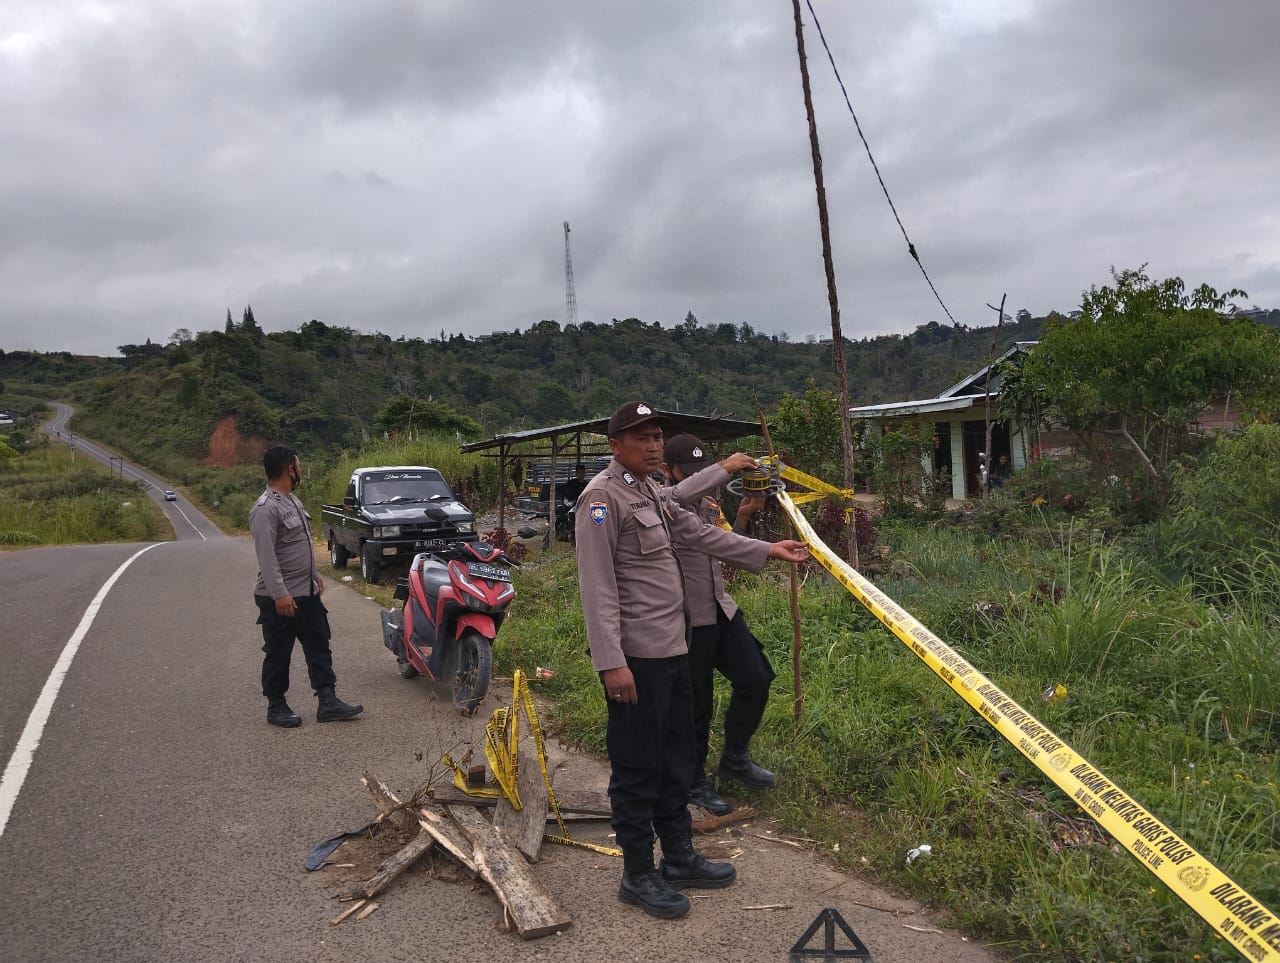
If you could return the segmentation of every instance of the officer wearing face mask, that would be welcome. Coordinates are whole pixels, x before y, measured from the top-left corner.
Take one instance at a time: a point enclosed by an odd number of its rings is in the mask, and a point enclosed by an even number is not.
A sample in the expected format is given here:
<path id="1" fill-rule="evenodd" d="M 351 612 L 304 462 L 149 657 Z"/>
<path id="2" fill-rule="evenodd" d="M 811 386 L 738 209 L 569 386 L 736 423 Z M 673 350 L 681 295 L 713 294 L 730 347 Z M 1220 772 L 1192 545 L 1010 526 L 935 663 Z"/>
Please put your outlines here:
<path id="1" fill-rule="evenodd" d="M 260 570 L 254 592 L 263 638 L 262 692 L 268 700 L 267 723 L 286 728 L 298 727 L 303 720 L 286 703 L 291 655 L 295 640 L 301 643 L 312 687 L 318 697 L 317 722 L 350 720 L 360 714 L 364 707 L 343 703 L 335 694 L 336 677 L 333 671 L 327 611 L 321 601 L 324 586 L 314 561 L 309 517 L 294 492 L 301 482 L 302 465 L 294 448 L 276 445 L 265 452 L 262 460 L 269 484 L 248 513 Z"/>

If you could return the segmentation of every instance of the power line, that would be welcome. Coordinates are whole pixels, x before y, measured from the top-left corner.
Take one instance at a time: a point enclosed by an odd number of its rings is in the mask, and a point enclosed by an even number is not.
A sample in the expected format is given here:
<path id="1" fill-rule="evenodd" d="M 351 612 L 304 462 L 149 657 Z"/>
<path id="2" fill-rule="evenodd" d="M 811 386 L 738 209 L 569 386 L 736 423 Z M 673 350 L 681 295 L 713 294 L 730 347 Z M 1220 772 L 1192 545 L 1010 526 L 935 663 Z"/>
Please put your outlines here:
<path id="1" fill-rule="evenodd" d="M 810 0 L 805 1 L 825 50 L 848 109 L 893 216 L 907 244 L 909 254 L 915 261 L 924 278 L 947 317 L 961 333 L 965 333 L 946 306 L 923 264 L 918 253 L 905 228 L 879 169 L 852 105 L 844 83 L 841 77 L 815 11 Z"/>

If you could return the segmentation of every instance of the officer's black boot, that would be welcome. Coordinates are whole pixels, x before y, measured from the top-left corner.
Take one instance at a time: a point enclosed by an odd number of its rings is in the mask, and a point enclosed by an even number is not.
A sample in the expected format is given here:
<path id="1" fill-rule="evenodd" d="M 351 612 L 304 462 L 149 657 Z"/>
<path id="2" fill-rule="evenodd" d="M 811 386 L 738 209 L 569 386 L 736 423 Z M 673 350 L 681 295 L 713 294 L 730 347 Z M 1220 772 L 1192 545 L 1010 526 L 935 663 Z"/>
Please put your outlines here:
<path id="1" fill-rule="evenodd" d="M 716 772 L 717 777 L 724 779 L 733 779 L 752 789 L 761 790 L 772 788 L 777 780 L 774 773 L 758 765 L 752 758 L 749 749 L 745 747 L 738 748 L 725 745 Z"/>
<path id="2" fill-rule="evenodd" d="M 690 802 L 716 816 L 726 815 L 733 810 L 733 806 L 716 793 L 708 781 L 704 773 L 699 773 L 697 780 L 690 791 Z"/>
<path id="3" fill-rule="evenodd" d="M 317 692 L 318 699 L 317 722 L 342 721 L 352 719 L 359 715 L 363 710 L 363 705 L 351 705 L 344 702 L 337 697 L 332 686 L 322 687 Z"/>
<path id="4" fill-rule="evenodd" d="M 676 918 L 685 915 L 691 906 L 687 897 L 675 891 L 653 866 L 651 853 L 642 858 L 635 854 L 624 854 L 624 869 L 618 893 L 619 900 L 624 903 L 640 906 L 643 911 L 656 918 L 665 919 Z"/>
<path id="5" fill-rule="evenodd" d="M 690 838 L 663 844 L 663 854 L 659 867 L 661 876 L 675 890 L 686 888 L 722 888 L 731 884 L 736 877 L 736 869 L 730 862 L 710 862 L 695 851 Z"/>
<path id="6" fill-rule="evenodd" d="M 302 723 L 302 718 L 290 708 L 283 696 L 269 699 L 267 718 L 268 724 L 286 728 L 299 727 Z"/>

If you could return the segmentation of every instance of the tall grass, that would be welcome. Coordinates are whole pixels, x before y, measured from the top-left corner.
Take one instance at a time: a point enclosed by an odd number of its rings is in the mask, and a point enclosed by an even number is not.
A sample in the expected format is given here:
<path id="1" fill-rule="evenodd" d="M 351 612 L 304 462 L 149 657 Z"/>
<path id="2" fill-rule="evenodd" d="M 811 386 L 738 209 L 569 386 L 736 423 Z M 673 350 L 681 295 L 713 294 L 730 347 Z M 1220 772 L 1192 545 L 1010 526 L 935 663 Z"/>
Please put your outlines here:
<path id="1" fill-rule="evenodd" d="M 1041 960 L 1135 960 L 1232 959 L 1235 951 L 1080 812 L 1073 802 L 1008 744 L 867 612 L 821 573 L 808 576 L 801 592 L 803 716 L 797 725 L 792 713 L 791 630 L 786 584 L 778 571 L 734 578 L 732 589 L 777 671 L 774 694 L 752 750 L 780 776 L 777 790 L 744 796 L 845 863 L 950 911 L 954 921 L 1021 958 Z M 1266 592 L 1205 595 L 1203 586 L 1167 582 L 1143 559 L 1068 526 L 1022 538 L 990 537 L 954 528 L 881 530 L 895 562 L 881 587 L 1266 904 L 1280 909 L 1280 769 L 1276 754 L 1280 669 L 1275 612 L 1265 604 Z M 571 557 L 542 555 L 518 575 L 518 600 L 500 638 L 499 663 L 551 667 L 556 676 L 539 684 L 553 701 L 554 725 L 568 738 L 600 749 L 605 708 L 587 657 Z M 923 841 L 934 847 L 931 855 L 906 866 L 905 852 Z M 1045 703 L 1040 693 L 1055 683 L 1067 687 L 1067 698 Z M 1270 564 L 1258 564 L 1252 575 L 1260 585 L 1280 575 Z M 728 690 L 717 683 L 718 713 Z"/>
<path id="2" fill-rule="evenodd" d="M 82 456 L 74 461 L 68 448 L 47 445 L 34 448 L 17 457 L 0 461 L 0 545 L 44 545 L 155 540 L 171 537 L 171 531 L 160 510 L 137 484 L 111 476 L 106 468 Z"/>

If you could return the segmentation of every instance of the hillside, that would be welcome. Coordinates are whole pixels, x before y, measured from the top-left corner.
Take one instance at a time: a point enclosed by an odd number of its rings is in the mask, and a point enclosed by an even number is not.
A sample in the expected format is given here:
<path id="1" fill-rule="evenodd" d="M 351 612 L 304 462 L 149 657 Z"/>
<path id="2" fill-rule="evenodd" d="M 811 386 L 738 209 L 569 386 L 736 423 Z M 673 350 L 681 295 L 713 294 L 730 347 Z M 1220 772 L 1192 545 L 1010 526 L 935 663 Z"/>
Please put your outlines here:
<path id="1" fill-rule="evenodd" d="M 556 321 L 542 321 L 527 330 L 477 339 L 397 339 L 311 321 L 292 331 L 264 334 L 255 324 L 222 331 L 178 332 L 168 345 L 124 345 L 121 358 L 83 358 L 66 353 L 0 352 L 0 378 L 12 392 L 44 397 L 59 394 L 78 402 L 97 435 L 147 462 L 174 455 L 197 461 L 209 458 L 215 429 L 232 418 L 241 438 L 289 439 L 310 450 L 332 452 L 359 444 L 374 432 L 374 417 L 391 396 L 404 395 L 447 403 L 478 422 L 486 434 L 603 415 L 629 397 L 643 397 L 664 408 L 751 417 L 757 401 L 768 410 L 785 395 L 802 393 L 809 378 L 830 391 L 836 387 L 830 344 L 792 343 L 732 325 L 701 326 L 692 317 L 673 329 L 631 318 L 606 324 L 586 323 L 562 329 Z M 930 323 L 909 334 L 845 342 L 851 399 L 856 404 L 931 395 L 984 363 L 995 329 L 953 329 Z M 1016 340 L 1035 340 L 1044 322 L 1025 314 L 1000 330 L 997 353 Z"/>

